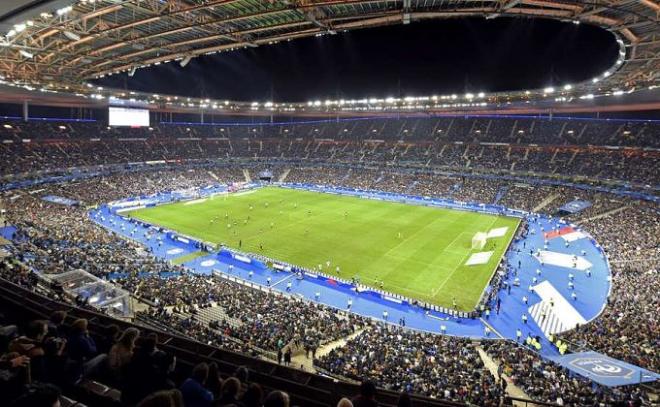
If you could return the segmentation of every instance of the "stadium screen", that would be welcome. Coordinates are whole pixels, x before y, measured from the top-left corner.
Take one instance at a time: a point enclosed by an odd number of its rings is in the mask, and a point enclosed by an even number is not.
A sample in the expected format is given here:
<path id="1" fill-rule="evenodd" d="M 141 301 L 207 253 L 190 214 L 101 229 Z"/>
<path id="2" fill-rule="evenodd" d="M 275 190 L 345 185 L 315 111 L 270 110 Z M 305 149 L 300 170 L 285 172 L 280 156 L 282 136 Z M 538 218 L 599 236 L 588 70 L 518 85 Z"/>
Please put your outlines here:
<path id="1" fill-rule="evenodd" d="M 109 107 L 109 126 L 120 126 L 143 127 L 149 126 L 150 124 L 149 110 L 145 109 L 136 109 L 120 107 Z"/>

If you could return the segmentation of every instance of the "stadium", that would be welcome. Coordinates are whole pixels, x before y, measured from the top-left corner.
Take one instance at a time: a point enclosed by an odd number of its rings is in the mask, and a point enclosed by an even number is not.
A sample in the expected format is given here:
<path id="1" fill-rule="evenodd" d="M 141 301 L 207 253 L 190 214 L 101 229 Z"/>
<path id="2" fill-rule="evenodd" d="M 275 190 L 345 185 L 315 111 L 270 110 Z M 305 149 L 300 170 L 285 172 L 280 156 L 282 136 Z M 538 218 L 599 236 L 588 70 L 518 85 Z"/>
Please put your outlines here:
<path id="1" fill-rule="evenodd" d="M 0 8 L 0 406 L 326 406 L 651 406 L 660 404 L 659 303 L 660 275 L 660 3 L 654 0 L 76 0 L 6 0 Z"/>

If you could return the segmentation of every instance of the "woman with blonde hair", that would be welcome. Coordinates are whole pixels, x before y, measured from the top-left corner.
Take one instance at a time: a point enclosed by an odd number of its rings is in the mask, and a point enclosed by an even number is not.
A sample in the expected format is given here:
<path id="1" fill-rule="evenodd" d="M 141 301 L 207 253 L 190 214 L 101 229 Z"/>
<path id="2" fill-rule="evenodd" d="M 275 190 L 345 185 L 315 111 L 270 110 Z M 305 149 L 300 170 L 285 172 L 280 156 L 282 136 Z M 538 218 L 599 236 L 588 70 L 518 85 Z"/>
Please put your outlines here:
<path id="1" fill-rule="evenodd" d="M 135 346 L 135 343 L 140 334 L 138 329 L 133 327 L 128 327 L 122 334 L 117 341 L 112 347 L 108 355 L 108 366 L 118 380 L 121 376 L 121 369 L 128 364 L 131 360 Z"/>

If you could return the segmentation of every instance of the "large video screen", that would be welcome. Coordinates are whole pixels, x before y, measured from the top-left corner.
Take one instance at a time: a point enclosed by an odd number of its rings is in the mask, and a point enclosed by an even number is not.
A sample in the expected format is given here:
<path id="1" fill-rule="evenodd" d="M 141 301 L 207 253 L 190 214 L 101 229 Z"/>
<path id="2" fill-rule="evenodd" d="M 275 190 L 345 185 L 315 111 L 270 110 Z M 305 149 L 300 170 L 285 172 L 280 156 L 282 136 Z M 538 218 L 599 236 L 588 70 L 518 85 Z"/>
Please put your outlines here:
<path id="1" fill-rule="evenodd" d="M 150 125 L 149 110 L 145 109 L 139 109 L 119 107 L 109 107 L 109 125 L 112 126 L 146 127 Z"/>

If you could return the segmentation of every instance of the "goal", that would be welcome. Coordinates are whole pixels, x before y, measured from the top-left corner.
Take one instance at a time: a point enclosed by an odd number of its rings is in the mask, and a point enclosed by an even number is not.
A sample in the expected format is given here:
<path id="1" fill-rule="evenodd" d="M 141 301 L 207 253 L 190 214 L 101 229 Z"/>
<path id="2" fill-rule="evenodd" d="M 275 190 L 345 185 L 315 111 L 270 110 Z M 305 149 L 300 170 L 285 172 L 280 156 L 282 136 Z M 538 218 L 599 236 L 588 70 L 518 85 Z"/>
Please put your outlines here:
<path id="1" fill-rule="evenodd" d="M 487 233 L 482 232 L 478 232 L 473 236 L 472 241 L 472 249 L 482 249 L 486 244 L 487 237 Z"/>

